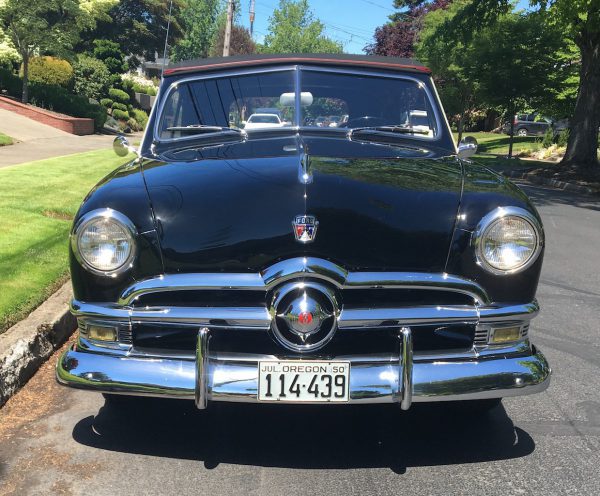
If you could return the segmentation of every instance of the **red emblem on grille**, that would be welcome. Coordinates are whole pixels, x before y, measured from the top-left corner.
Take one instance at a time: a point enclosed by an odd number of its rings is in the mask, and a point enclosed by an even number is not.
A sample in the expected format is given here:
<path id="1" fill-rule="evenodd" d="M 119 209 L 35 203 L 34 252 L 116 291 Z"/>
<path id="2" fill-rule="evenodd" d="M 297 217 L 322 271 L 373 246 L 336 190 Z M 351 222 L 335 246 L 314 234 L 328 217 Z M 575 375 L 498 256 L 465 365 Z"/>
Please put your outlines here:
<path id="1" fill-rule="evenodd" d="M 298 316 L 298 321 L 300 324 L 307 325 L 311 323 L 313 319 L 313 316 L 311 312 L 305 311 L 306 312 L 301 312 Z"/>

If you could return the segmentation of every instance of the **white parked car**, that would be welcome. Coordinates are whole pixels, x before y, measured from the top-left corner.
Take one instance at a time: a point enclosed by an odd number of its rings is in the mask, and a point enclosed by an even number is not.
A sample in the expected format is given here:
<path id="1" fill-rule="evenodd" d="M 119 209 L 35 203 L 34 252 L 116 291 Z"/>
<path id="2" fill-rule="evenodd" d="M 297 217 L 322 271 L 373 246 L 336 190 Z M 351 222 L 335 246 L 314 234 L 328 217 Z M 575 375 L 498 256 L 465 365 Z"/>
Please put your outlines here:
<path id="1" fill-rule="evenodd" d="M 284 123 L 277 114 L 255 113 L 250 116 L 246 122 L 244 129 L 248 130 L 249 129 L 270 128 L 279 127 L 283 127 Z"/>

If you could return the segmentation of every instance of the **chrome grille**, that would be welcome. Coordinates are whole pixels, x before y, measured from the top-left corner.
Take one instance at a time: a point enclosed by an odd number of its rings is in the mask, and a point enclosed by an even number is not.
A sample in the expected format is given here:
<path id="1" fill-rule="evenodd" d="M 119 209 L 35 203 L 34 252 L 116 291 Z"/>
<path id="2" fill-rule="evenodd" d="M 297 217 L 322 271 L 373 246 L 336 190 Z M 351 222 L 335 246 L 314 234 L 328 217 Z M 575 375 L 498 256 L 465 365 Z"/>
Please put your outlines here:
<path id="1" fill-rule="evenodd" d="M 474 347 L 484 347 L 488 345 L 489 334 L 490 328 L 486 326 L 477 326 L 475 331 L 474 342 Z"/>

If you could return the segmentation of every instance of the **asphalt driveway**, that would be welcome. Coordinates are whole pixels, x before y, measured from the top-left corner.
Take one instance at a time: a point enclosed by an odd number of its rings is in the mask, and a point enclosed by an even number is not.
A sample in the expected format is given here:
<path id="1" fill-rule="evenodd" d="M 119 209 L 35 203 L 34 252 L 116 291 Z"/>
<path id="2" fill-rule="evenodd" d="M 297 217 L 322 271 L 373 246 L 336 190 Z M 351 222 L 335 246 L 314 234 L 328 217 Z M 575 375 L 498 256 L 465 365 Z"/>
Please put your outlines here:
<path id="1" fill-rule="evenodd" d="M 45 365 L 23 390 L 0 411 L 0 494 L 132 494 L 200 494 L 331 495 L 496 494 L 600 495 L 600 202 L 538 187 L 526 186 L 544 218 L 547 240 L 546 258 L 538 295 L 543 313 L 533 322 L 531 336 L 547 356 L 555 372 L 549 390 L 536 396 L 508 399 L 487 416 L 472 418 L 445 406 L 415 405 L 408 413 L 392 407 L 262 407 L 222 404 L 202 413 L 186 402 L 147 399 L 119 408 L 106 404 L 100 395 L 61 388 L 53 382 L 53 362 Z"/>

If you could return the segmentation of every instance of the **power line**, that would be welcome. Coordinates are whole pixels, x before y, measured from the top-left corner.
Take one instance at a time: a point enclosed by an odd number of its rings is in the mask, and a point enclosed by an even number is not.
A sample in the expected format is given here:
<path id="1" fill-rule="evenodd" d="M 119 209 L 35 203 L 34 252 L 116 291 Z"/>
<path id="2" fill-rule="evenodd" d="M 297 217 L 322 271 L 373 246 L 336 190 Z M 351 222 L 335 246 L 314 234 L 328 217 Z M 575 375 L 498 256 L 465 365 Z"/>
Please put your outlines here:
<path id="1" fill-rule="evenodd" d="M 396 9 L 390 8 L 392 7 L 387 7 L 380 4 L 372 1 L 373 0 L 359 0 L 363 2 L 377 7 L 391 12 L 396 12 Z"/>

